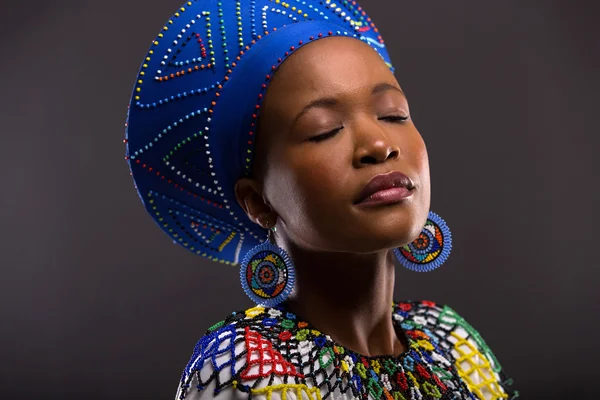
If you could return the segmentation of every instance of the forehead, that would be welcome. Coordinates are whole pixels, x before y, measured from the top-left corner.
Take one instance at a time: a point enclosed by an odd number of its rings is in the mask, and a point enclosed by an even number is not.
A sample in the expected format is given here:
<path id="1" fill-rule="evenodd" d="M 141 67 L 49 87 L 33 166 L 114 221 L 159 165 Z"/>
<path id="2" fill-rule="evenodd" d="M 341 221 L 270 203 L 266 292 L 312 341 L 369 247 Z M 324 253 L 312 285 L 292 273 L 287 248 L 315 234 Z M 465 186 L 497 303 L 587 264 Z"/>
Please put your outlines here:
<path id="1" fill-rule="evenodd" d="M 331 37 L 318 40 L 302 47 L 282 64 L 269 87 L 269 96 L 278 98 L 278 102 L 284 100 L 288 103 L 295 100 L 302 101 L 304 96 L 333 96 L 337 94 L 352 93 L 363 89 L 370 90 L 374 84 L 382 82 L 395 82 L 394 76 L 379 54 L 367 44 L 355 38 L 341 37 Z"/>

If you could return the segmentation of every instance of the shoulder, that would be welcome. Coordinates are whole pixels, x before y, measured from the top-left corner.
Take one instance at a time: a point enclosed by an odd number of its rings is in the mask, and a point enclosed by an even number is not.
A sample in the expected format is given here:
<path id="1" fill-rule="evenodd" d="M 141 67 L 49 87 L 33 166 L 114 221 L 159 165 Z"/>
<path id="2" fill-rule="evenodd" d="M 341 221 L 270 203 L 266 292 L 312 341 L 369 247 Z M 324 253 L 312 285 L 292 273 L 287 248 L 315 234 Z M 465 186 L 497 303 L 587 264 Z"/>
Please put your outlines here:
<path id="1" fill-rule="evenodd" d="M 510 388 L 512 381 L 505 373 L 499 361 L 478 330 L 460 314 L 451 307 L 447 305 L 425 300 L 399 302 L 394 304 L 394 318 L 404 329 L 415 329 L 424 332 L 432 342 L 444 350 L 446 355 L 470 390 L 481 399 L 517 398 L 519 393 Z"/>
<path id="2" fill-rule="evenodd" d="M 287 322 L 283 312 L 273 308 L 254 307 L 244 311 L 235 312 L 211 327 L 196 343 L 189 361 L 183 371 L 175 399 L 186 400 L 213 399 L 242 399 L 250 397 L 258 397 L 262 394 L 271 396 L 266 392 L 281 384 L 287 389 L 302 390 L 299 379 L 302 375 L 292 363 L 285 360 L 291 355 L 283 356 L 275 344 L 281 342 L 281 332 L 269 328 Z"/>

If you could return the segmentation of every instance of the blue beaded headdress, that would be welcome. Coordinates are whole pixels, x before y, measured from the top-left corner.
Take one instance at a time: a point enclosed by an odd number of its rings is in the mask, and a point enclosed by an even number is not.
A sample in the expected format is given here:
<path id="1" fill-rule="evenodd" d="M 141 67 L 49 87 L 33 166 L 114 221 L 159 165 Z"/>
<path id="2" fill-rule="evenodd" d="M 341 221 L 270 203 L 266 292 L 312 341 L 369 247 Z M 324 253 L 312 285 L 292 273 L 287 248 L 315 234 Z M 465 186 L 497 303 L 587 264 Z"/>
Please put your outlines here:
<path id="1" fill-rule="evenodd" d="M 382 39 L 372 21 L 355 1 L 245 0 L 198 0 L 186 2 L 165 25 L 152 43 L 139 72 L 130 103 L 126 128 L 126 156 L 139 194 L 147 210 L 163 230 L 177 243 L 199 255 L 228 264 L 237 264 L 245 253 L 262 242 L 268 231 L 251 222 L 235 199 L 234 186 L 236 180 L 249 174 L 251 168 L 255 130 L 262 100 L 271 76 L 278 66 L 294 51 L 311 41 L 330 36 L 350 36 L 364 41 L 377 51 L 391 69 L 391 64 Z"/>

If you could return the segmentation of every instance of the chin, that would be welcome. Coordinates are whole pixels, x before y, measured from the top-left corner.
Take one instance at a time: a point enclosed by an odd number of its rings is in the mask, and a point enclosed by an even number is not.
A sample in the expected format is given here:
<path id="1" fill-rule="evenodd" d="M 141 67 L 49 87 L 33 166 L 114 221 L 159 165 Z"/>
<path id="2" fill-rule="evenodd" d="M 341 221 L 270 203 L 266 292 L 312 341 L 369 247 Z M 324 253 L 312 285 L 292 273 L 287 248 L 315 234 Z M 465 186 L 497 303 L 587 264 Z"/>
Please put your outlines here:
<path id="1" fill-rule="evenodd" d="M 365 243 L 369 243 L 370 246 L 376 250 L 398 248 L 406 245 L 412 242 L 419 237 L 426 220 L 426 216 L 420 219 L 419 213 L 412 213 L 408 215 L 405 214 L 398 218 L 387 218 L 382 221 L 370 221 L 370 228 L 365 230 L 369 234 L 361 240 Z"/>
<path id="2" fill-rule="evenodd" d="M 343 236 L 340 246 L 343 246 L 345 251 L 360 253 L 369 253 L 401 247 L 410 243 L 417 239 L 421 232 L 423 224 L 412 223 L 408 224 L 404 220 L 402 224 L 390 224 L 370 226 L 363 229 L 352 231 Z"/>

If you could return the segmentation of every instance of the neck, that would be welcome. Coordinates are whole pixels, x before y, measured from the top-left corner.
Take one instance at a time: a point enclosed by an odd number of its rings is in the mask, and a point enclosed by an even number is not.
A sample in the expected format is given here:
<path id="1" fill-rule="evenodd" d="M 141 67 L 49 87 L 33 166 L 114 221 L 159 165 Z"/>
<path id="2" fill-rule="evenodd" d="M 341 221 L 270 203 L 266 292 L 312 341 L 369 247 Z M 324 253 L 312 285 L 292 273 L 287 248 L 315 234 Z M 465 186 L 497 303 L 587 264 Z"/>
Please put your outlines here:
<path id="1" fill-rule="evenodd" d="M 367 356 L 384 355 L 398 355 L 406 351 L 406 345 L 397 337 L 391 317 L 395 272 L 391 250 L 368 254 L 362 254 L 307 252 L 287 243 L 286 250 L 294 261 L 296 273 L 296 282 L 294 291 L 288 300 L 286 306 L 317 329 L 348 349 Z"/>

